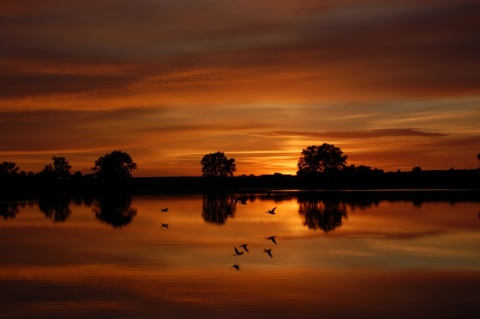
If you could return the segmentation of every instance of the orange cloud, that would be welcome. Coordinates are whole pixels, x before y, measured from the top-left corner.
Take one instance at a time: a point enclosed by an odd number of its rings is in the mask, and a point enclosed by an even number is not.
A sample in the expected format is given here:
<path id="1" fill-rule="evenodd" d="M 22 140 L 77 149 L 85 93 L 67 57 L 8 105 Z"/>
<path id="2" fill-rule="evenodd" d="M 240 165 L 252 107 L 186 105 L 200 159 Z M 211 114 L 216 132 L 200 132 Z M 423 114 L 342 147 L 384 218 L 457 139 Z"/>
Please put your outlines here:
<path id="1" fill-rule="evenodd" d="M 139 163 L 139 175 L 187 174 L 197 176 L 199 156 L 208 152 L 222 150 L 237 158 L 240 173 L 295 172 L 297 153 L 306 145 L 327 142 L 339 144 L 355 163 L 361 160 L 391 169 L 420 161 L 424 167 L 439 167 L 436 157 L 446 155 L 451 166 L 470 167 L 477 165 L 464 159 L 477 145 L 465 142 L 459 152 L 452 153 L 440 142 L 424 148 L 430 136 L 443 141 L 468 141 L 478 135 L 480 77 L 473 71 L 479 68 L 477 36 L 480 32 L 480 6 L 474 1 L 336 1 L 225 1 L 221 2 L 199 1 L 136 1 L 68 1 L 49 0 L 40 4 L 36 1 L 2 2 L 0 38 L 2 45 L 0 52 L 0 153 L 29 170 L 39 170 L 51 155 L 69 154 L 72 164 L 87 171 L 94 159 L 113 149 L 128 150 Z M 393 147 L 394 159 L 384 155 L 378 162 L 380 149 Z M 260 132 L 277 132 L 275 136 Z"/>

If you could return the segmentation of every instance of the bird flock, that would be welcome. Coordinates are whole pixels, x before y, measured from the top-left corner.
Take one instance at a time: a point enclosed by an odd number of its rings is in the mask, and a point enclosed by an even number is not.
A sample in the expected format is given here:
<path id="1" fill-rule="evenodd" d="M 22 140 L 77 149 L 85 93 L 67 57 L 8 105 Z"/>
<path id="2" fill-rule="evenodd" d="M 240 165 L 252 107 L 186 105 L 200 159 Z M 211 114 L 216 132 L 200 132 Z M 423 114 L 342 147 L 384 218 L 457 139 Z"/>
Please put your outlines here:
<path id="1" fill-rule="evenodd" d="M 234 252 L 233 256 L 239 256 L 244 254 L 244 252 L 250 252 L 248 248 L 248 244 L 243 244 L 238 246 L 244 250 L 240 251 L 237 247 L 234 247 Z M 265 253 L 271 258 L 273 258 L 272 249 L 273 248 L 264 248 L 263 253 Z M 277 245 L 276 238 L 276 236 L 269 236 L 264 239 L 272 241 L 275 245 Z M 236 270 L 240 270 L 240 266 L 239 264 L 235 264 L 231 267 L 234 268 Z"/>
<path id="2" fill-rule="evenodd" d="M 244 254 L 245 252 L 249 253 L 250 251 L 248 248 L 248 244 L 243 244 L 238 246 L 238 249 L 235 245 L 234 250 L 234 252 L 233 256 L 240 256 Z M 264 248 L 262 253 L 266 253 L 270 258 L 273 258 L 272 249 L 273 248 Z M 236 198 L 234 202 L 234 205 L 238 204 L 236 203 L 241 203 L 242 205 L 246 205 L 246 199 L 242 199 Z M 265 239 L 271 241 L 273 244 L 277 245 L 276 236 L 270 236 L 265 238 Z M 273 209 L 268 209 L 265 213 L 272 215 L 276 215 L 276 207 L 271 208 Z M 236 270 L 239 271 L 241 270 L 240 264 L 236 263 L 230 267 Z M 243 248 L 240 251 L 239 248 Z"/>
<path id="3" fill-rule="evenodd" d="M 234 245 L 234 252 L 233 256 L 242 256 L 245 252 L 249 253 L 248 245 L 249 244 L 245 243 L 238 246 L 238 248 Z M 246 198 L 235 198 L 234 205 L 240 204 L 247 205 Z M 270 258 L 273 258 L 272 248 L 264 248 L 262 253 L 266 253 Z M 265 239 L 270 241 L 277 246 L 276 236 L 265 237 Z M 272 215 L 276 215 L 276 207 L 271 208 L 273 209 L 268 209 L 265 213 Z M 241 270 L 240 264 L 236 263 L 229 267 L 238 271 Z M 169 211 L 168 207 L 162 208 L 160 210 L 161 213 L 165 213 Z M 164 228 L 169 229 L 169 224 L 161 223 L 161 227 Z"/>

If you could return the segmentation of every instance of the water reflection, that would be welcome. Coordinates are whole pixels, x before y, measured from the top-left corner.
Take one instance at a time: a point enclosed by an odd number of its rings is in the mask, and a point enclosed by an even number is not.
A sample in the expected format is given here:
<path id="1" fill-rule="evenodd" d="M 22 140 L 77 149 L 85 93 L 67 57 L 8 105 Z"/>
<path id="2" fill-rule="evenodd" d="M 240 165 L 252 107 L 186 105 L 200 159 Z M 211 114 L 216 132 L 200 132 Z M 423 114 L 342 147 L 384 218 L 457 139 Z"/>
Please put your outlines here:
<path id="1" fill-rule="evenodd" d="M 203 195 L 202 212 L 202 216 L 205 222 L 214 224 L 221 225 L 225 224 L 227 219 L 234 216 L 236 211 L 235 199 L 231 194 L 223 193 L 208 193 Z"/>
<path id="2" fill-rule="evenodd" d="M 55 222 L 65 222 L 71 214 L 71 211 L 69 207 L 69 199 L 62 197 L 44 197 L 39 199 L 39 208 L 41 212 L 43 212 L 46 218 L 51 219 Z"/>
<path id="3" fill-rule="evenodd" d="M 313 230 L 321 229 L 325 232 L 331 231 L 338 227 L 342 226 L 342 220 L 347 217 L 347 207 L 346 203 L 339 200 L 334 200 L 320 199 L 313 195 L 307 195 L 299 195 L 298 197 L 299 211 L 300 215 L 304 216 L 304 225 Z"/>
<path id="4" fill-rule="evenodd" d="M 18 213 L 20 212 L 20 207 L 19 209 L 20 204 L 18 203 L 4 203 L 0 202 L 0 216 L 2 216 L 4 220 L 5 219 L 11 219 L 15 218 Z"/>
<path id="5" fill-rule="evenodd" d="M 133 219 L 137 214 L 137 210 L 131 207 L 132 201 L 132 197 L 129 195 L 120 194 L 115 195 L 106 195 L 102 196 L 97 199 L 93 200 L 92 205 L 92 210 L 98 220 L 102 222 L 110 225 L 116 228 L 122 227 L 127 225 L 131 223 Z"/>
<path id="6" fill-rule="evenodd" d="M 297 194 L 291 200 L 285 195 L 249 195 L 245 205 L 235 199 L 240 195 L 217 194 L 184 196 L 116 196 L 70 200 L 69 226 L 58 227 L 38 213 L 37 202 L 31 202 L 32 207 L 23 209 L 24 204 L 0 203 L 2 216 L 17 216 L 15 220 L 0 221 L 0 291 L 9 292 L 0 302 L 3 318 L 88 318 L 123 317 L 150 318 L 224 318 L 316 318 L 320 308 L 324 318 L 413 318 L 478 317 L 478 288 L 480 283 L 478 201 L 460 202 L 453 207 L 446 201 L 425 203 L 420 209 L 414 207 L 412 201 L 380 201 L 378 205 L 362 196 L 362 202 L 356 202 L 357 193 L 342 197 L 324 194 Z M 42 207 L 53 220 L 63 204 L 43 200 Z M 277 206 L 276 215 L 267 215 L 265 211 Z M 169 231 L 161 227 L 162 223 L 172 223 Z M 161 207 L 170 207 L 169 213 L 161 213 Z M 240 256 L 232 256 L 236 245 Z M 99 221 L 112 226 L 98 227 Z M 211 227 L 220 222 L 225 227 Z M 129 224 L 128 228 L 112 229 Z M 278 246 L 273 235 L 278 235 Z M 363 211 L 353 211 L 354 206 Z"/>

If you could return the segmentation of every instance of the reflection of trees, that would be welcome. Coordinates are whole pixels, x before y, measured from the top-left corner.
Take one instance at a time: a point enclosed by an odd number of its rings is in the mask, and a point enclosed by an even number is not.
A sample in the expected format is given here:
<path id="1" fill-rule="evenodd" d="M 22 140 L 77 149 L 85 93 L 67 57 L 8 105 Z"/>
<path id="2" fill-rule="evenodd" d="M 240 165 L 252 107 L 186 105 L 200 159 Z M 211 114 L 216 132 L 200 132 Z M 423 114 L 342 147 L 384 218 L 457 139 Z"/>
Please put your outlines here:
<path id="1" fill-rule="evenodd" d="M 221 225 L 225 223 L 229 216 L 234 216 L 236 210 L 236 206 L 234 204 L 234 199 L 232 196 L 222 193 L 209 193 L 203 195 L 202 217 L 206 222 Z"/>
<path id="2" fill-rule="evenodd" d="M 98 198 L 93 204 L 92 210 L 95 215 L 97 219 L 114 227 L 120 227 L 128 225 L 133 219 L 133 217 L 137 215 L 137 210 L 131 207 L 132 199 L 131 195 L 106 195 Z"/>
<path id="3" fill-rule="evenodd" d="M 46 218 L 52 219 L 55 222 L 65 222 L 70 215 L 71 211 L 69 207 L 69 201 L 67 198 L 59 197 L 43 197 L 45 198 L 40 198 L 39 203 L 39 207 L 40 211 L 44 213 Z"/>
<path id="4" fill-rule="evenodd" d="M 16 216 L 19 212 L 20 211 L 18 203 L 4 203 L 0 202 L 0 216 L 4 217 L 2 218 L 4 219 L 8 219 L 15 218 Z"/>
<path id="5" fill-rule="evenodd" d="M 299 207 L 299 213 L 305 217 L 304 225 L 313 230 L 321 229 L 325 232 L 328 232 L 342 225 L 342 219 L 347 217 L 347 207 L 345 203 L 337 200 L 321 200 L 313 198 L 302 198 L 298 197 Z"/>
<path id="6" fill-rule="evenodd" d="M 353 211 L 357 209 L 362 210 L 370 209 L 373 206 L 377 206 L 380 204 L 380 200 L 376 199 L 378 200 L 358 199 L 350 199 L 349 202 L 351 210 Z"/>

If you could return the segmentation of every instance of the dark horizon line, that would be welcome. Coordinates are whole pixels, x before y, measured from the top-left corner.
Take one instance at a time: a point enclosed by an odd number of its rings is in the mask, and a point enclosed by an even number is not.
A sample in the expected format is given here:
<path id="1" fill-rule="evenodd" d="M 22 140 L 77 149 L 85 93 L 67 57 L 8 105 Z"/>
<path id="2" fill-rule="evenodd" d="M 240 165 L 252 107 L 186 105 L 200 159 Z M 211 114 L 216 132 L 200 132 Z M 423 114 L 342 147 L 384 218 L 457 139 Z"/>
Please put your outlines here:
<path id="1" fill-rule="evenodd" d="M 275 172 L 275 173 L 255 175 L 256 174 L 245 174 L 230 176 L 225 176 L 226 178 L 245 177 L 251 177 L 274 176 L 289 176 L 296 177 L 300 175 L 294 174 Z M 195 177 L 202 178 L 206 178 L 201 175 L 167 175 L 145 176 L 133 176 L 133 173 L 131 178 L 183 178 L 181 177 L 190 178 Z M 448 169 L 422 169 L 419 171 L 420 173 L 425 172 L 437 172 L 460 171 L 476 171 L 480 170 L 480 168 L 452 168 Z M 414 172 L 413 170 L 405 171 L 406 170 L 389 171 L 385 171 L 381 169 L 377 169 L 378 172 L 382 171 L 384 174 L 395 173 L 410 173 Z M 373 168 L 370 172 L 374 172 Z M 340 170 L 336 172 L 343 172 Z M 322 174 L 323 172 L 317 173 Z"/>

